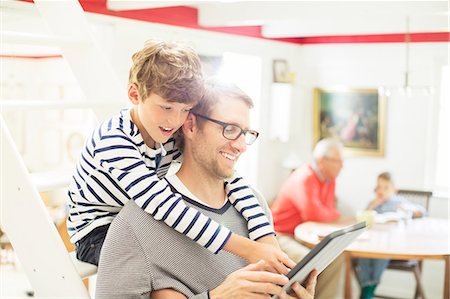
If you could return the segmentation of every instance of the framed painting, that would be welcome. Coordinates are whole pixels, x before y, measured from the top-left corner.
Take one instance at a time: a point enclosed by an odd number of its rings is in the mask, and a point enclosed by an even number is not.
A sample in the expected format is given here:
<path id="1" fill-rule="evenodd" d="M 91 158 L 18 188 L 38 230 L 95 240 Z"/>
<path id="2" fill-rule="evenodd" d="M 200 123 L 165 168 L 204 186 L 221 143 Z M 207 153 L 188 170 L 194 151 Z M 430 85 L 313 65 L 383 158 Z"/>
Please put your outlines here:
<path id="1" fill-rule="evenodd" d="M 324 138 L 336 138 L 342 141 L 345 150 L 349 155 L 358 156 L 384 156 L 384 141 L 386 98 L 378 93 L 378 89 L 326 89 L 314 88 L 313 121 L 313 128 L 314 144 Z"/>

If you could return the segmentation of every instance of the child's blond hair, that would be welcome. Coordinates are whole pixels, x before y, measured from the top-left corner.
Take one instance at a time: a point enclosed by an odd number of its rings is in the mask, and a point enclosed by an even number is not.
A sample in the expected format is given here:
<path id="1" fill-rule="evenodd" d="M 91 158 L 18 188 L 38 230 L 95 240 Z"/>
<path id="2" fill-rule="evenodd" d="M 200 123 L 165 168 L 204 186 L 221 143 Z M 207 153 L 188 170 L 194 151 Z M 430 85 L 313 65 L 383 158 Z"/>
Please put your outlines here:
<path id="1" fill-rule="evenodd" d="M 136 84 L 139 96 L 143 100 L 154 93 L 164 98 L 169 101 L 191 104 L 195 104 L 200 100 L 203 95 L 204 90 L 200 59 L 195 50 L 184 44 L 171 42 L 151 40 L 146 43 L 143 49 L 133 54 L 132 58 L 133 64 L 129 73 L 129 84 Z"/>

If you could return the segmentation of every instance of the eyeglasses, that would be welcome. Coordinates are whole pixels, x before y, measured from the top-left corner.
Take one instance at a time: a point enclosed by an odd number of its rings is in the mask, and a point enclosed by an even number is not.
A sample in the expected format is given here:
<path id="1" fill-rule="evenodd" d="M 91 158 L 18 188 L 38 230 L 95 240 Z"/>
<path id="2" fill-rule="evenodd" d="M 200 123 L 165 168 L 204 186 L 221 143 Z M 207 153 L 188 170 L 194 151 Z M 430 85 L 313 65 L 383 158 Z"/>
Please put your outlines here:
<path id="1" fill-rule="evenodd" d="M 202 118 L 215 123 L 223 127 L 223 137 L 224 137 L 229 140 L 236 140 L 243 134 L 245 139 L 245 143 L 248 145 L 252 145 L 259 135 L 260 134 L 256 131 L 252 130 L 245 130 L 236 125 L 231 124 L 223 122 L 195 113 L 192 113 L 198 117 Z"/>

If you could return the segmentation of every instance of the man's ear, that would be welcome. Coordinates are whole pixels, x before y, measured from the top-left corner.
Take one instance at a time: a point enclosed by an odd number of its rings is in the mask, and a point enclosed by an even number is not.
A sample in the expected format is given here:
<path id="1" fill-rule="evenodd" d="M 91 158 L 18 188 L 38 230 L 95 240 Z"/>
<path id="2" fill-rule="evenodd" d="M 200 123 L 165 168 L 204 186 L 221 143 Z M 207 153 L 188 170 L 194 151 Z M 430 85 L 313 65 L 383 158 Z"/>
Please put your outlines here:
<path id="1" fill-rule="evenodd" d="M 136 84 L 134 83 L 133 83 L 129 85 L 128 90 L 128 96 L 131 102 L 135 105 L 139 104 L 139 99 L 138 88 Z"/>

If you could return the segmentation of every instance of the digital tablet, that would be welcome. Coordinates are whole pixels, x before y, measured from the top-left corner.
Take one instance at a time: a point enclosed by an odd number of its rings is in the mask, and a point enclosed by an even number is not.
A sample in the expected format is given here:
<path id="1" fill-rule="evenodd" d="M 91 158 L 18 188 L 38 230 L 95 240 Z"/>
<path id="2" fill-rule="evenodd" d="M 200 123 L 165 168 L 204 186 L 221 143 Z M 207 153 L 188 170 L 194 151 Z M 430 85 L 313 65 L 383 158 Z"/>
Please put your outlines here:
<path id="1" fill-rule="evenodd" d="M 316 269 L 319 274 L 355 239 L 366 229 L 366 222 L 361 222 L 333 232 L 329 234 L 308 253 L 287 275 L 289 279 L 289 283 L 282 288 L 288 292 L 291 290 L 291 285 L 297 281 L 303 284 L 312 270 Z M 278 298 L 278 296 L 274 296 L 271 298 Z"/>

